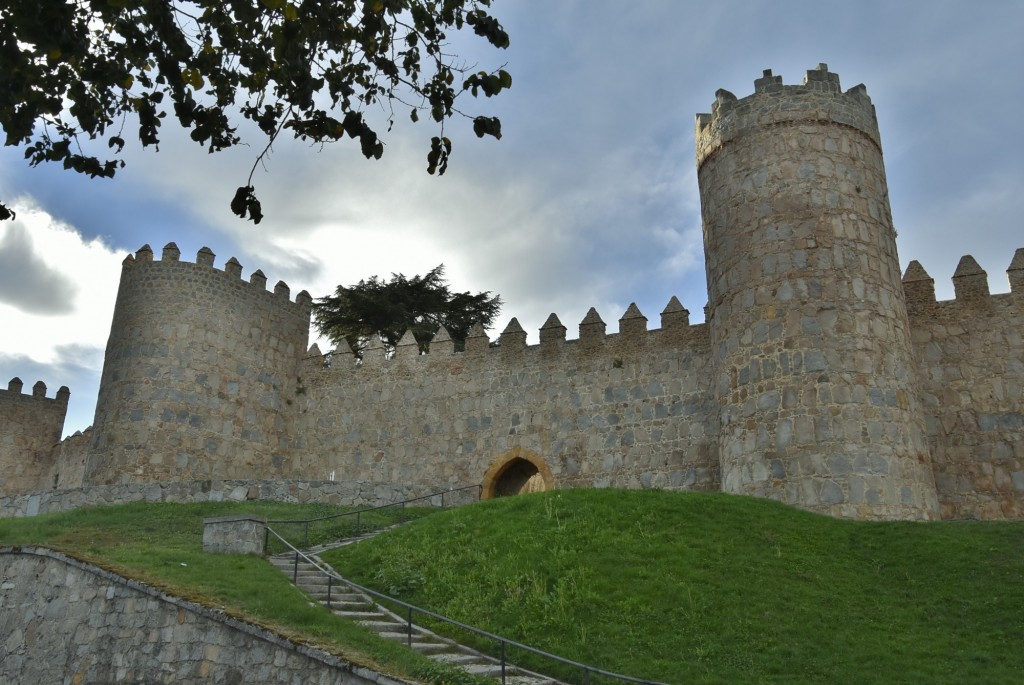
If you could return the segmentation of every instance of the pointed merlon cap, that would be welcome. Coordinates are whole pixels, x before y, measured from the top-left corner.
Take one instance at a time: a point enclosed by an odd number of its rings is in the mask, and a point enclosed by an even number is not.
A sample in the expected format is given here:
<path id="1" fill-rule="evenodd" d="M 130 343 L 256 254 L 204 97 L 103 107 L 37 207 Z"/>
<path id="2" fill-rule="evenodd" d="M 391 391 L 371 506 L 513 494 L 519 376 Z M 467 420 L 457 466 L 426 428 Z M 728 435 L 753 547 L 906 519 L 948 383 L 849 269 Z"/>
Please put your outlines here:
<path id="1" fill-rule="evenodd" d="M 162 254 L 162 261 L 179 261 L 180 257 L 180 250 L 174 242 L 169 242 L 163 247 Z"/>
<path id="2" fill-rule="evenodd" d="M 362 357 L 364 366 L 372 366 L 370 367 L 380 366 L 385 360 L 385 346 L 381 338 L 378 333 L 373 333 L 370 337 L 363 351 Z"/>
<path id="3" fill-rule="evenodd" d="M 512 334 L 516 334 L 521 333 L 525 335 L 525 330 L 521 326 L 517 319 L 518 318 L 513 317 L 508 323 L 501 335 L 503 336 Z"/>
<path id="4" fill-rule="evenodd" d="M 454 342 L 451 337 L 449 332 L 444 325 L 439 325 L 438 330 L 430 341 L 428 351 L 434 358 L 438 358 L 454 354 Z"/>
<path id="5" fill-rule="evenodd" d="M 952 278 L 956 278 L 981 274 L 986 274 L 986 273 L 971 254 L 962 256 Z"/>
<path id="6" fill-rule="evenodd" d="M 632 319 L 642 319 L 647 322 L 647 318 L 642 313 L 635 303 L 631 303 L 620 319 L 620 322 Z"/>
<path id="7" fill-rule="evenodd" d="M 32 393 L 33 397 L 45 397 L 46 393 L 46 384 L 41 380 L 34 384 Z"/>
<path id="8" fill-rule="evenodd" d="M 953 276 L 953 282 L 956 300 L 973 301 L 987 299 L 990 295 L 987 277 L 986 273 L 971 255 L 965 255 L 960 260 Z"/>
<path id="9" fill-rule="evenodd" d="M 8 388 L 9 392 L 21 393 L 23 388 L 23 381 L 18 377 L 14 377 L 9 381 Z"/>
<path id="10" fill-rule="evenodd" d="M 317 343 L 314 342 L 310 347 L 307 352 L 307 357 L 322 357 L 323 355 Z"/>
<path id="11" fill-rule="evenodd" d="M 444 325 L 439 325 L 438 330 L 431 340 L 431 343 L 440 343 L 453 342 L 449 332 Z"/>
<path id="12" fill-rule="evenodd" d="M 137 262 L 149 262 L 153 261 L 153 250 L 148 244 L 144 244 L 136 253 L 135 257 Z"/>
<path id="13" fill-rule="evenodd" d="M 466 338 L 465 347 L 467 353 L 475 353 L 484 352 L 489 349 L 489 339 L 485 330 L 481 322 L 476 322 L 471 328 Z"/>
<path id="14" fill-rule="evenodd" d="M 1012 293 L 1018 295 L 1024 295 L 1024 248 L 1018 248 L 1015 253 L 1007 270 L 1007 275 L 1009 280 Z"/>
<path id="15" fill-rule="evenodd" d="M 352 347 L 347 340 L 343 338 L 335 343 L 335 347 L 331 352 L 327 353 L 332 356 L 338 356 L 343 354 L 352 356 L 356 355 Z"/>
<path id="16" fill-rule="evenodd" d="M 265 275 L 261 270 L 258 269 L 250 275 L 250 284 L 260 288 L 265 289 L 266 287 L 267 279 Z"/>
<path id="17" fill-rule="evenodd" d="M 242 269 L 242 265 L 235 257 L 231 257 L 225 264 L 225 272 L 229 275 L 237 278 L 241 278 Z"/>
<path id="18" fill-rule="evenodd" d="M 70 393 L 70 389 L 66 386 L 61 386 L 57 391 L 55 396 L 57 401 L 65 404 L 69 401 Z"/>
<path id="19" fill-rule="evenodd" d="M 606 325 L 594 307 L 591 307 L 584 318 L 579 325 L 579 337 L 580 341 L 584 346 L 597 345 L 601 344 L 604 340 L 606 331 Z"/>
<path id="20" fill-rule="evenodd" d="M 514 316 L 508 323 L 500 335 L 499 339 L 500 343 L 500 347 L 503 352 L 507 352 L 511 350 L 520 350 L 525 348 L 527 335 L 525 331 Z"/>
<path id="21" fill-rule="evenodd" d="M 542 347 L 555 343 L 565 341 L 566 333 L 566 328 L 561 323 L 556 314 L 552 313 L 547 319 L 540 329 L 540 343 Z"/>
<path id="22" fill-rule="evenodd" d="M 312 298 L 310 294 L 306 290 L 302 290 L 296 295 L 295 299 L 295 303 L 305 307 L 310 307 L 312 304 Z"/>
<path id="23" fill-rule="evenodd" d="M 634 302 L 630 304 L 627 309 L 619 320 L 619 327 L 620 333 L 627 337 L 633 338 L 642 336 L 647 330 L 647 319 L 641 312 Z"/>
<path id="24" fill-rule="evenodd" d="M 912 260 L 908 265 L 908 266 L 902 277 L 902 281 L 904 284 L 913 282 L 933 280 L 918 260 Z"/>
<path id="25" fill-rule="evenodd" d="M 122 267 L 124 268 L 133 266 L 136 264 L 136 260 L 133 254 L 129 253 L 122 262 Z"/>
<path id="26" fill-rule="evenodd" d="M 397 342 L 395 353 L 396 358 L 403 359 L 415 357 L 419 356 L 419 350 L 418 343 L 411 329 L 407 329 L 400 340 Z"/>
<path id="27" fill-rule="evenodd" d="M 935 290 L 934 281 L 918 261 L 913 259 L 908 265 L 902 279 L 902 283 L 908 310 L 912 313 L 922 306 L 935 303 Z"/>
<path id="28" fill-rule="evenodd" d="M 580 326 L 598 324 L 604 324 L 604 322 L 595 308 L 591 306 L 584 318 L 580 323 Z"/>
<path id="29" fill-rule="evenodd" d="M 281 297 L 285 299 L 288 299 L 290 295 L 290 290 L 286 282 L 280 279 L 275 286 L 274 291 L 275 296 Z"/>
<path id="30" fill-rule="evenodd" d="M 676 296 L 672 296 L 664 309 L 661 313 L 661 326 L 663 329 L 676 328 L 687 328 L 689 325 L 689 312 L 681 303 Z"/>
<path id="31" fill-rule="evenodd" d="M 209 247 L 204 246 L 197 252 L 196 261 L 197 264 L 206 266 L 213 267 L 214 263 L 215 255 Z"/>

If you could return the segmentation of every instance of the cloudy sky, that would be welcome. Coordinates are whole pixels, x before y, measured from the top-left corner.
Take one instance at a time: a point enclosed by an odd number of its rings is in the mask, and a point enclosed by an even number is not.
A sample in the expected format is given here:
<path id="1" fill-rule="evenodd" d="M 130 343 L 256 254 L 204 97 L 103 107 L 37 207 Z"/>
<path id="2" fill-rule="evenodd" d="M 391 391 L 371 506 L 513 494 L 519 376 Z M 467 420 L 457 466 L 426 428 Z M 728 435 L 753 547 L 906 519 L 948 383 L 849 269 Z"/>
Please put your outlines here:
<path id="1" fill-rule="evenodd" d="M 18 212 L 17 221 L 0 223 L 0 387 L 17 374 L 27 387 L 42 379 L 50 397 L 61 384 L 72 388 L 66 435 L 90 425 L 122 258 L 145 243 L 159 249 L 174 240 L 189 262 L 204 244 L 217 253 L 217 267 L 236 255 L 247 276 L 256 269 L 317 296 L 372 275 L 421 274 L 443 261 L 455 289 L 498 292 L 506 305 L 490 336 L 495 338 L 514 315 L 536 343 L 537 330 L 551 311 L 557 313 L 573 338 L 588 308 L 595 305 L 613 333 L 625 308 L 634 300 L 655 328 L 667 300 L 675 294 L 700 322 L 706 295 L 693 142 L 694 114 L 709 111 L 718 87 L 746 97 L 766 67 L 792 85 L 821 61 L 839 74 L 844 90 L 863 82 L 878 111 L 901 261 L 919 260 L 934 277 L 940 299 L 952 298 L 950 279 L 960 255 L 971 253 L 989 273 L 993 292 L 1007 292 L 1005 272 L 1015 248 L 1024 246 L 1024 43 L 1024 4 L 1018 0 L 688 1 L 678 0 L 495 0 L 494 11 L 513 38 L 510 50 L 494 52 L 473 36 L 458 37 L 454 48 L 484 69 L 507 65 L 514 87 L 495 100 L 464 104 L 502 118 L 504 139 L 477 141 L 466 122 L 448 128 L 455 145 L 448 172 L 440 179 L 425 174 L 425 157 L 434 129 L 427 123 L 396 125 L 380 162 L 367 162 L 350 142 L 320 149 L 282 142 L 254 181 L 267 217 L 258 227 L 233 217 L 227 206 L 236 186 L 243 185 L 258 146 L 211 155 L 168 128 L 159 153 L 126 148 L 128 166 L 116 180 L 87 180 L 55 167 L 28 169 L 19 149 L 0 148 L 0 199 Z"/>

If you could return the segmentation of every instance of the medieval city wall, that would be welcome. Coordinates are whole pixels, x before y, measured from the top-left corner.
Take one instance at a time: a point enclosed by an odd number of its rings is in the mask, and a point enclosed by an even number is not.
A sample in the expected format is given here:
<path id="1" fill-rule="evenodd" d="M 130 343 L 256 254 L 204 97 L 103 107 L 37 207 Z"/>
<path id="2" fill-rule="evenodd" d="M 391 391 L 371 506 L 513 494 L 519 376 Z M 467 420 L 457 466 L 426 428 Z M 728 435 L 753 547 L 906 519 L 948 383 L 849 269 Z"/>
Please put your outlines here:
<path id="1" fill-rule="evenodd" d="M 943 518 L 1024 519 L 1024 249 L 1018 250 L 1009 268 L 1012 293 L 989 295 L 988 277 L 971 256 L 963 257 L 954 276 L 955 300 L 936 302 L 933 280 L 917 262 L 912 262 L 904 276 L 912 339 L 914 343 L 929 446 Z"/>
<path id="2" fill-rule="evenodd" d="M 54 486 L 52 480 L 47 478 L 57 461 L 55 447 L 60 443 L 70 394 L 67 387 L 62 386 L 53 398 L 46 398 L 46 385 L 41 381 L 36 383 L 30 395 L 22 393 L 23 385 L 21 379 L 15 378 L 10 381 L 7 390 L 0 390 L 0 493 L 12 493 L 31 492 Z"/>
<path id="3" fill-rule="evenodd" d="M 171 242 L 156 262 L 148 245 L 124 261 L 93 428 L 59 443 L 67 397 L 22 396 L 19 382 L 0 398 L 0 513 L 26 514 L 135 499 L 200 502 L 215 495 L 205 484 L 231 481 L 233 497 L 259 497 L 265 488 L 242 483 L 281 483 L 283 496 L 347 497 L 333 486 L 300 488 L 296 481 L 373 485 L 375 498 L 483 483 L 485 496 L 556 487 L 712 489 L 765 497 L 835 516 L 878 519 L 1023 518 L 1024 510 L 1024 249 L 1018 250 L 1009 267 L 1011 293 L 990 295 L 986 274 L 967 256 L 954 274 L 956 300 L 936 303 L 933 281 L 915 261 L 901 279 L 875 110 L 862 84 L 843 91 L 837 75 L 821 64 L 791 87 L 767 69 L 746 98 L 719 90 L 710 113 L 697 115 L 696 144 L 709 294 L 704 324 L 690 326 L 685 308 L 673 297 L 656 329 L 631 305 L 613 335 L 594 309 L 585 316 L 573 341 L 555 314 L 541 327 L 539 344 L 531 346 L 515 318 L 493 345 L 478 325 L 459 354 L 443 328 L 423 355 L 409 333 L 389 357 L 379 339 L 371 340 L 360 362 L 349 353 L 307 351 L 311 298 L 303 291 L 292 302 L 284 282 L 269 292 L 260 270 L 243 282 L 241 265 L 232 257 L 220 271 L 206 247 L 189 264 Z"/>
<path id="4" fill-rule="evenodd" d="M 375 673 L 313 647 L 297 644 L 266 629 L 229 617 L 222 612 L 168 595 L 145 585 L 49 549 L 0 547 L 0 654 L 0 683 L 260 683 L 288 685 L 299 682 L 320 685 L 398 685 L 405 682 Z"/>
<path id="5" fill-rule="evenodd" d="M 290 473 L 288 461 L 298 364 L 307 347 L 311 298 L 304 291 L 290 302 L 288 286 L 281 281 L 268 293 L 264 274 L 256 270 L 247 282 L 241 279 L 242 266 L 232 257 L 222 270 L 214 269 L 214 253 L 203 247 L 194 263 L 180 261 L 178 248 L 172 243 L 164 247 L 162 260 L 156 262 L 148 245 L 125 260 L 107 347 L 89 454 L 83 475 L 86 483 L 144 482 L 285 476 Z"/>
<path id="6" fill-rule="evenodd" d="M 580 326 L 580 339 L 565 341 L 565 328 L 553 314 L 541 330 L 541 344 L 526 347 L 525 334 L 514 319 L 493 348 L 480 328 L 466 340 L 466 352 L 456 353 L 443 330 L 431 343 L 429 354 L 420 355 L 410 336 L 391 359 L 385 361 L 379 349 L 368 349 L 360 366 L 351 357 L 334 355 L 329 369 L 308 367 L 304 382 L 296 460 L 307 477 L 333 473 L 335 478 L 392 482 L 497 485 L 503 471 L 524 460 L 536 467 L 546 487 L 600 487 L 688 489 L 718 489 L 715 412 L 708 390 L 709 360 L 706 325 L 688 326 L 687 314 L 673 297 L 659 330 L 646 331 L 646 320 L 633 306 L 620 323 L 620 334 L 605 335 L 605 325 L 593 309 Z"/>

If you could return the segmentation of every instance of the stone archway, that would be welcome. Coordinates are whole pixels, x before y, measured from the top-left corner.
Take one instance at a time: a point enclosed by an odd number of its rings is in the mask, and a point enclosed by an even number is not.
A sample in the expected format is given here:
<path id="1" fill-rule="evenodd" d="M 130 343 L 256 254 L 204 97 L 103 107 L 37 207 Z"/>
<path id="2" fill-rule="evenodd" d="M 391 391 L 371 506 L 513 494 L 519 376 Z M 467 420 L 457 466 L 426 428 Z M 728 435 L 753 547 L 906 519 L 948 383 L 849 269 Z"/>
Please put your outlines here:
<path id="1" fill-rule="evenodd" d="M 550 470 L 546 463 L 537 455 L 517 447 L 493 462 L 484 476 L 482 498 L 487 499 L 548 490 L 554 488 L 554 481 Z"/>

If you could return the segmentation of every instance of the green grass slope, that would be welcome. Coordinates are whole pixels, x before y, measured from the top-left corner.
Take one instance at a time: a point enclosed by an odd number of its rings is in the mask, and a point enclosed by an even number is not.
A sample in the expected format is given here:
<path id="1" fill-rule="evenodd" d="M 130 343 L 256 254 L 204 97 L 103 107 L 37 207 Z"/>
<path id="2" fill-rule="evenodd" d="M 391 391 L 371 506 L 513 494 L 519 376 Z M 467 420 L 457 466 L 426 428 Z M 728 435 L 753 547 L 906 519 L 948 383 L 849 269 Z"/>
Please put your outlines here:
<path id="1" fill-rule="evenodd" d="M 342 574 L 410 602 L 565 657 L 624 674 L 672 683 L 1024 683 L 1024 522 L 875 523 L 830 519 L 767 501 L 716 494 L 686 494 L 651 491 L 565 490 L 485 502 L 432 516 L 362 544 L 331 552 L 327 558 Z M 551 665 L 534 664 L 550 673 Z"/>

